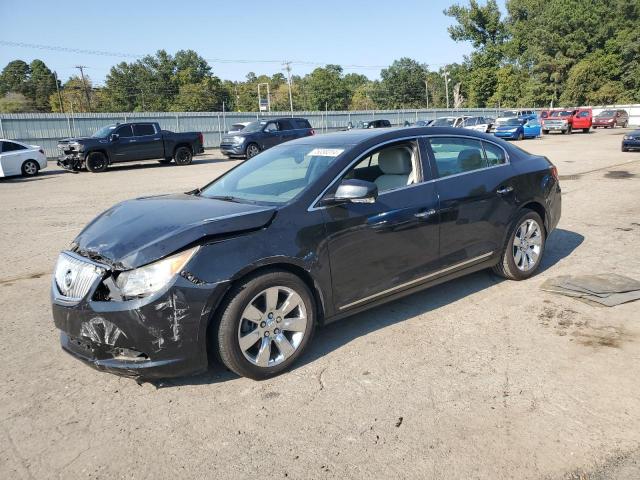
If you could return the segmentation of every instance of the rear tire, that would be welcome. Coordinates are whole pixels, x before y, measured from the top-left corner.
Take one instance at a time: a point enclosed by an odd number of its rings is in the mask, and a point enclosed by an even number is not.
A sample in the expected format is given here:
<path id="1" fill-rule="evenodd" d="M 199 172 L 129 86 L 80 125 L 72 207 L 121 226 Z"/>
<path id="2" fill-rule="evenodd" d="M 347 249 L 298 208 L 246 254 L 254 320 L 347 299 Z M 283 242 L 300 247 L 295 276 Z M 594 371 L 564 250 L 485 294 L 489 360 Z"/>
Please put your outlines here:
<path id="1" fill-rule="evenodd" d="M 85 163 L 87 170 L 93 173 L 100 173 L 105 171 L 108 167 L 108 162 L 107 158 L 103 153 L 99 152 L 91 152 L 86 158 Z"/>
<path id="2" fill-rule="evenodd" d="M 301 355 L 312 337 L 315 327 L 315 305 L 312 293 L 303 281 L 292 273 L 280 270 L 272 270 L 248 278 L 234 287 L 221 307 L 217 328 L 210 328 L 210 344 L 215 348 L 223 364 L 238 375 L 258 380 L 274 376 L 288 369 Z M 293 304 L 293 309 L 286 311 Z"/>
<path id="3" fill-rule="evenodd" d="M 543 128 L 542 133 L 545 135 L 549 134 L 549 130 L 544 129 Z"/>
<path id="4" fill-rule="evenodd" d="M 518 134 L 517 140 L 520 141 L 524 140 L 524 135 L 522 132 Z"/>
<path id="5" fill-rule="evenodd" d="M 543 221 L 537 213 L 525 208 L 511 226 L 498 264 L 492 268 L 496 274 L 511 280 L 523 280 L 532 276 L 538 269 L 544 253 L 546 237 Z"/>
<path id="6" fill-rule="evenodd" d="M 27 177 L 32 177 L 37 175 L 39 171 L 39 165 L 36 161 L 32 160 L 26 160 L 22 165 L 21 170 L 22 176 Z"/>
<path id="7" fill-rule="evenodd" d="M 191 151 L 188 147 L 182 146 L 183 147 L 178 147 L 175 151 L 174 155 L 174 159 L 176 164 L 181 166 L 188 165 L 192 163 L 193 156 Z"/>

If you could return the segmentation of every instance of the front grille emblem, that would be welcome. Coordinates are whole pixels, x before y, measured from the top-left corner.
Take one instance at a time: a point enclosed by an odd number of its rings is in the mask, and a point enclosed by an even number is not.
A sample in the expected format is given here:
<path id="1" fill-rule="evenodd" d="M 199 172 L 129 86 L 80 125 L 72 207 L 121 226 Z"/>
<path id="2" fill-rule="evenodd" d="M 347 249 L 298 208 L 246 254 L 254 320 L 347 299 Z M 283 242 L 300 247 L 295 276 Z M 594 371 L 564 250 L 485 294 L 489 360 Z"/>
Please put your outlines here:
<path id="1" fill-rule="evenodd" d="M 75 275 L 73 271 L 69 269 L 65 272 L 64 279 L 64 286 L 66 291 L 68 291 L 71 287 L 72 286 L 75 279 Z"/>

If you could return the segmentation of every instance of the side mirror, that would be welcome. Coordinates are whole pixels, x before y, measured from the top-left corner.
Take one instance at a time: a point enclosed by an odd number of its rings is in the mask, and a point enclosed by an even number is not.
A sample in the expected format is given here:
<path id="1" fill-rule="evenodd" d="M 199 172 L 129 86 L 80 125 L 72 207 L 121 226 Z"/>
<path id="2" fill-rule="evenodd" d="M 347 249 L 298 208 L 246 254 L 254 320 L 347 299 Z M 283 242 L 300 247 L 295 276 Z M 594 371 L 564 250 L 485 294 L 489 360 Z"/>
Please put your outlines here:
<path id="1" fill-rule="evenodd" d="M 117 141 L 119 138 L 119 134 L 114 134 L 116 133 L 112 134 L 111 133 L 110 140 L 113 142 Z"/>
<path id="2" fill-rule="evenodd" d="M 376 184 L 371 182 L 355 179 L 348 179 L 342 181 L 338 187 L 334 195 L 329 196 L 325 198 L 323 203 L 328 204 L 335 204 L 348 202 L 351 203 L 374 203 L 378 196 L 378 189 Z"/>

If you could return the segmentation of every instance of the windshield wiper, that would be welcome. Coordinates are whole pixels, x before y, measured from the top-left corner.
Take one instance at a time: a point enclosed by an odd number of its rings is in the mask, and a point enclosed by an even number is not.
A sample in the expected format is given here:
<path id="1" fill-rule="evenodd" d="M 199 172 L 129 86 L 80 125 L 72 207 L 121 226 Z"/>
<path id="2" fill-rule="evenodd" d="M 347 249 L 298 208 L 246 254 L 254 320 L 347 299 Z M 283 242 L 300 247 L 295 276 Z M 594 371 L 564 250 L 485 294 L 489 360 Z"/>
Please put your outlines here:
<path id="1" fill-rule="evenodd" d="M 237 203 L 244 203 L 244 200 L 233 196 L 227 196 L 207 196 L 206 198 L 219 200 L 232 202 Z"/>
<path id="2" fill-rule="evenodd" d="M 184 193 L 188 195 L 192 195 L 196 196 L 200 194 L 201 190 L 200 188 L 195 188 L 195 189 L 186 192 Z"/>

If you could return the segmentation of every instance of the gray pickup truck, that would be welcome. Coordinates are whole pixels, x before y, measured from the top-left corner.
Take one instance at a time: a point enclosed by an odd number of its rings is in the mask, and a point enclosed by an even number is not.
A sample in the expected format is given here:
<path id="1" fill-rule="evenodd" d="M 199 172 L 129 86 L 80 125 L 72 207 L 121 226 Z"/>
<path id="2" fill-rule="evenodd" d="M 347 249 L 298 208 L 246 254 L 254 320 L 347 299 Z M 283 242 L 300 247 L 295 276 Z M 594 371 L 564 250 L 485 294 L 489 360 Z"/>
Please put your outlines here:
<path id="1" fill-rule="evenodd" d="M 173 159 L 177 165 L 187 165 L 192 162 L 193 156 L 204 152 L 203 143 L 203 136 L 201 132 L 175 133 L 161 129 L 158 123 L 152 122 L 138 122 L 107 125 L 89 137 L 68 138 L 58 141 L 59 156 L 58 165 L 72 171 L 78 171 L 85 167 L 92 172 L 104 172 L 110 164 L 155 159 L 163 163 L 170 163 Z"/>

